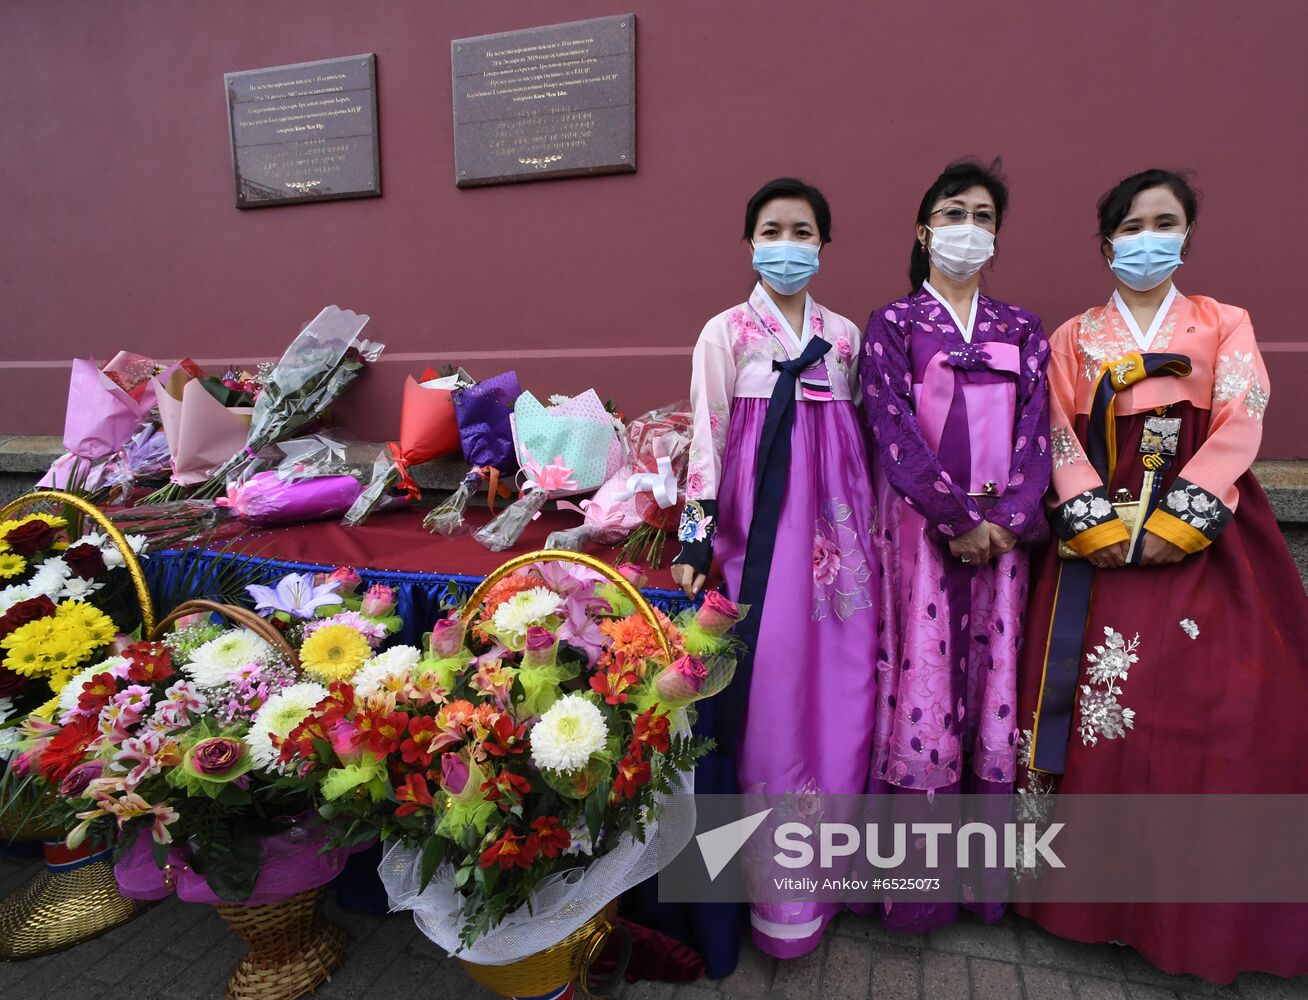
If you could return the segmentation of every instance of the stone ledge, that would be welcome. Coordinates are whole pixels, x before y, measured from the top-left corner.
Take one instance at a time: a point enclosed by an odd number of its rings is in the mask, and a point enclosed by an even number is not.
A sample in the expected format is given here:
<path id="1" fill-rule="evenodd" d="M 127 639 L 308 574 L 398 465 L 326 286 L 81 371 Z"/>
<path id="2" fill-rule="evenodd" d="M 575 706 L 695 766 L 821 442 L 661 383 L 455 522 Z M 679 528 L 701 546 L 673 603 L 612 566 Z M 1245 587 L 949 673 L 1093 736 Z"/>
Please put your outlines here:
<path id="1" fill-rule="evenodd" d="M 1283 524 L 1308 524 L 1308 460 L 1269 460 L 1254 463 L 1254 472 L 1266 491 L 1278 521 Z M 21 475 L 30 475 L 34 482 L 63 451 L 61 438 L 53 436 L 0 436 L 0 475 L 16 478 Z M 412 467 L 412 474 L 422 489 L 453 490 L 460 484 L 468 469 L 462 459 L 447 458 Z M 368 473 L 383 445 L 379 443 L 356 442 L 348 450 L 347 459 Z"/>

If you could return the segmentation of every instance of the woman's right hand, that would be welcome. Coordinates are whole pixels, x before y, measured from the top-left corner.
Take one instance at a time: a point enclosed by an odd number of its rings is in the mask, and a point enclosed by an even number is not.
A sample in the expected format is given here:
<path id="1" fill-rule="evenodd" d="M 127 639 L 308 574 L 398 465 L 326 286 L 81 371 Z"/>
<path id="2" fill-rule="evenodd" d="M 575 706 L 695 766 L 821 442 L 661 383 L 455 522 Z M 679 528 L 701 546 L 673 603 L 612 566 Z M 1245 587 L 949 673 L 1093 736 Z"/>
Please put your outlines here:
<path id="1" fill-rule="evenodd" d="M 707 574 L 696 571 L 694 567 L 684 563 L 678 563 L 671 566 L 671 573 L 674 581 L 688 597 L 694 598 L 703 588 L 707 579 Z"/>
<path id="2" fill-rule="evenodd" d="M 1128 551 L 1128 541 L 1119 541 L 1091 552 L 1086 558 L 1095 568 L 1120 568 L 1127 565 Z"/>
<path id="3" fill-rule="evenodd" d="M 983 521 L 979 525 L 960 537 L 949 541 L 950 552 L 963 563 L 978 566 L 988 562 L 991 555 L 991 536 L 988 523 Z"/>

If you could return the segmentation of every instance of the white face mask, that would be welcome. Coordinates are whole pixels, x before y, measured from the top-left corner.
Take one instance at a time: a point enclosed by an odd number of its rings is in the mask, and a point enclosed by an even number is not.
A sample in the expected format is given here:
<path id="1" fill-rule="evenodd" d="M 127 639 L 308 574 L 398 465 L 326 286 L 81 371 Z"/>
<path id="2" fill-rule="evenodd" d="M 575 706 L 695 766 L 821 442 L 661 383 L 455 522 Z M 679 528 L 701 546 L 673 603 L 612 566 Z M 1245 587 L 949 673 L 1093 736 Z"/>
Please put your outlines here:
<path id="1" fill-rule="evenodd" d="M 929 249 L 930 259 L 940 271 L 954 280 L 963 281 L 975 275 L 994 254 L 995 238 L 994 234 L 974 224 L 966 223 L 934 229 L 926 227 L 933 237 Z"/>

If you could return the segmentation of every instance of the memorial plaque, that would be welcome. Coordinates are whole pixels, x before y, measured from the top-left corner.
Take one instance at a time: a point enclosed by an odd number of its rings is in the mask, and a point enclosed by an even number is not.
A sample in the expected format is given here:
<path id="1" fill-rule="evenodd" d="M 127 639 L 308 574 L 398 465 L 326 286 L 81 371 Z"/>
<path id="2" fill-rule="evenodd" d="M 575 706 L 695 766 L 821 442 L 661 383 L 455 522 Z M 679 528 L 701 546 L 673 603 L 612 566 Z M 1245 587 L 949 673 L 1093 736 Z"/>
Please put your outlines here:
<path id="1" fill-rule="evenodd" d="M 635 14 L 628 14 L 458 40 L 451 42 L 456 184 L 461 187 L 635 170 Z"/>
<path id="2" fill-rule="evenodd" d="M 381 195 L 377 123 L 375 54 L 363 55 L 225 74 L 238 209 Z"/>

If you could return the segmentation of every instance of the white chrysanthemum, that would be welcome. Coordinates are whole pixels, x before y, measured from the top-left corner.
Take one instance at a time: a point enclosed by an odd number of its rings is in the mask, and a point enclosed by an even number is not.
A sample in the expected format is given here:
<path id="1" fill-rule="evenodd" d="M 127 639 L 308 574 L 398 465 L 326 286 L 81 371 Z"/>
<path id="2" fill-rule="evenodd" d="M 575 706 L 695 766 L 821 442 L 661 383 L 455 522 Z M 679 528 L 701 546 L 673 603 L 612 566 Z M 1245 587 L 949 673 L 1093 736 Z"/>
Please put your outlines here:
<path id="1" fill-rule="evenodd" d="M 57 600 L 83 600 L 104 587 L 105 583 L 74 576 L 67 579 L 58 594 Z"/>
<path id="2" fill-rule="evenodd" d="M 597 706 L 582 695 L 569 693 L 547 710 L 529 734 L 533 762 L 540 768 L 560 772 L 572 772 L 585 766 L 592 755 L 604 748 L 608 734 L 607 726 Z"/>
<path id="3" fill-rule="evenodd" d="M 545 587 L 537 587 L 516 594 L 497 608 L 492 618 L 492 626 L 500 636 L 509 641 L 522 641 L 529 627 L 540 625 L 552 615 L 558 612 L 564 602 L 561 596 Z"/>
<path id="4" fill-rule="evenodd" d="M 97 674 L 108 672 L 112 674 L 115 670 L 128 666 L 130 661 L 120 656 L 112 656 L 74 674 L 59 693 L 59 704 L 60 717 L 74 710 L 77 706 L 84 684 Z"/>
<path id="5" fill-rule="evenodd" d="M 283 689 L 271 696 L 259 710 L 245 736 L 255 766 L 264 769 L 272 768 L 278 760 L 279 752 L 272 744 L 272 735 L 285 739 L 306 718 L 313 707 L 329 695 L 328 689 L 314 682 L 302 682 Z"/>
<path id="6" fill-rule="evenodd" d="M 0 614 L 5 614 L 13 605 L 37 596 L 29 584 L 18 584 L 7 587 L 0 591 Z"/>
<path id="7" fill-rule="evenodd" d="M 16 714 L 12 700 L 7 698 L 0 698 L 0 725 Z M 6 742 L 1 734 L 0 736 L 0 743 Z"/>
<path id="8" fill-rule="evenodd" d="M 351 680 L 357 695 L 367 697 L 378 692 L 389 680 L 409 674 L 420 660 L 423 653 L 416 646 L 398 645 L 372 657 L 357 671 Z"/>
<path id="9" fill-rule="evenodd" d="M 45 594 L 53 599 L 64 587 L 65 583 L 73 573 L 62 558 L 55 557 L 47 559 L 42 562 L 27 584 L 33 595 Z"/>
<path id="10" fill-rule="evenodd" d="M 182 668 L 200 688 L 212 688 L 230 682 L 234 671 L 255 662 L 272 653 L 272 647 L 263 639 L 248 629 L 239 629 L 227 632 L 195 649 L 191 656 L 191 661 Z"/>

